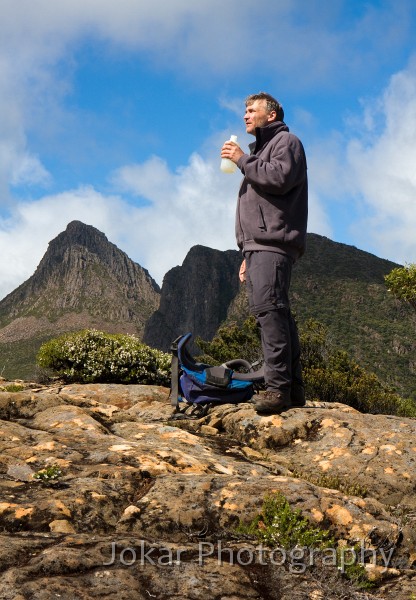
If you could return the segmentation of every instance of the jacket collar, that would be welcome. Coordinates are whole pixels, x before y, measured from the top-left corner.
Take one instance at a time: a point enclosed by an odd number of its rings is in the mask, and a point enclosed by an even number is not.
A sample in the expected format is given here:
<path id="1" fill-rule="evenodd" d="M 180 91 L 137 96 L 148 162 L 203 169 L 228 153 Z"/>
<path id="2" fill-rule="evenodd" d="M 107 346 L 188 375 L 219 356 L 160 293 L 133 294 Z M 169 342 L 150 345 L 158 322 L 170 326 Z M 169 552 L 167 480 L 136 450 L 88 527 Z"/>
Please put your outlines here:
<path id="1" fill-rule="evenodd" d="M 248 145 L 252 154 L 259 150 L 267 143 L 278 133 L 282 131 L 289 131 L 288 126 L 282 121 L 275 121 L 263 127 L 256 128 L 256 141 Z"/>

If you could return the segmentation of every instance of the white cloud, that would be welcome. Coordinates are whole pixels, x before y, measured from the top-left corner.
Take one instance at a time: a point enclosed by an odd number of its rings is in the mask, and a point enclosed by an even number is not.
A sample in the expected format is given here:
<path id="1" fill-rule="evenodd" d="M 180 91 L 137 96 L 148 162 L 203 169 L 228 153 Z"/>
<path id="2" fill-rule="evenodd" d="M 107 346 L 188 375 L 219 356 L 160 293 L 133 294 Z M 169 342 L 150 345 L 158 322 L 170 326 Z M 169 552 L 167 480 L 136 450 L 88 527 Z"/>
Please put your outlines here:
<path id="1" fill-rule="evenodd" d="M 335 239 L 341 234 L 345 241 L 382 257 L 401 263 L 416 262 L 416 56 L 406 69 L 395 74 L 379 97 L 362 99 L 362 112 L 358 114 L 349 113 L 345 121 L 346 131 L 335 131 L 317 136 L 307 149 L 309 168 L 312 212 L 310 222 L 310 230 L 332 237 L 331 222 L 336 230 Z"/>
<path id="2" fill-rule="evenodd" d="M 309 189 L 309 204 L 308 227 L 308 231 L 322 235 L 332 239 L 333 236 L 333 229 L 329 217 L 323 204 L 318 194 L 314 191 L 313 187 Z"/>
<path id="3" fill-rule="evenodd" d="M 416 59 L 407 69 L 398 73 L 392 77 L 387 88 L 379 99 L 365 102 L 364 108 L 366 126 L 359 137 L 352 138 L 347 149 L 347 157 L 351 182 L 353 182 L 356 201 L 366 210 L 366 214 L 354 224 L 354 236 L 360 244 L 367 244 L 370 240 L 380 256 L 388 257 L 401 263 L 416 261 L 416 106 Z"/>
<path id="4" fill-rule="evenodd" d="M 271 3 L 266 0 L 258 0 L 254 12 L 251 0 L 200 0 L 193 2 L 186 0 L 117 0 L 61 0 L 57 2 L 50 0 L 2 0 L 0 7 L 0 27 L 2 44 L 13 49 L 18 60 L 32 61 L 32 67 L 39 58 L 52 64 L 65 45 L 83 36 L 88 37 L 95 36 L 125 47 L 150 50 L 152 54 L 169 55 L 171 61 L 180 60 L 183 67 L 197 59 L 211 68 L 227 70 L 230 66 L 247 69 L 246 59 L 253 65 L 260 58 L 276 68 L 290 71 L 297 65 L 314 65 L 313 77 L 323 70 L 334 70 L 334 55 L 346 67 L 359 58 L 359 53 L 353 54 L 357 42 L 366 42 L 368 51 L 365 56 L 376 60 L 379 50 L 387 40 L 390 48 L 401 42 L 404 36 L 408 35 L 409 15 L 413 8 L 412 0 L 404 0 L 400 3 L 382 3 L 377 7 L 370 4 L 357 13 L 356 19 L 346 22 L 344 9 L 348 0 L 337 2 L 311 2 L 307 4 L 302 0 L 281 0 Z M 249 42 L 258 31 L 262 43 L 257 45 Z M 383 36 L 371 35 L 376 29 L 383 30 Z"/>
<path id="5" fill-rule="evenodd" d="M 15 161 L 11 172 L 11 184 L 16 186 L 24 184 L 44 184 L 48 182 L 50 178 L 50 175 L 37 157 L 23 152 Z"/>
<path id="6" fill-rule="evenodd" d="M 236 248 L 234 233 L 234 214 L 240 175 L 223 175 L 219 169 L 219 159 L 205 161 L 197 152 L 190 157 L 188 165 L 180 168 L 174 173 L 170 172 L 166 164 L 155 156 L 144 163 L 121 168 L 116 174 L 114 180 L 120 189 L 127 190 L 148 202 L 145 206 L 135 209 L 125 216 L 125 232 L 131 232 L 125 237 L 123 249 L 131 255 L 140 255 L 140 261 L 160 283 L 167 270 L 182 263 L 189 249 L 194 245 L 199 244 L 222 250 Z"/>
<path id="7" fill-rule="evenodd" d="M 241 1 L 231 0 L 224 4 L 221 0 L 200 0 L 196 3 L 191 3 L 187 0 L 152 0 L 120 0 L 116 3 L 112 0 L 61 0 L 57 2 L 49 0 L 18 0 L 2 0 L 0 7 L 0 31 L 2 35 L 0 46 L 14 52 L 14 62 L 21 68 L 42 64 L 53 65 L 68 45 L 84 38 L 103 40 L 124 49 L 143 50 L 149 51 L 153 57 L 164 58 L 169 55 L 169 63 L 181 62 L 182 66 L 190 65 L 197 56 L 212 67 L 223 69 L 239 60 L 235 53 L 224 52 L 232 44 L 242 43 L 248 30 L 247 9 Z M 223 48 L 223 66 L 216 59 L 220 55 Z M 239 53 L 250 54 L 242 46 Z M 211 45 L 212 39 L 216 40 L 215 49 Z M 217 18 L 220 10 L 222 18 Z"/>

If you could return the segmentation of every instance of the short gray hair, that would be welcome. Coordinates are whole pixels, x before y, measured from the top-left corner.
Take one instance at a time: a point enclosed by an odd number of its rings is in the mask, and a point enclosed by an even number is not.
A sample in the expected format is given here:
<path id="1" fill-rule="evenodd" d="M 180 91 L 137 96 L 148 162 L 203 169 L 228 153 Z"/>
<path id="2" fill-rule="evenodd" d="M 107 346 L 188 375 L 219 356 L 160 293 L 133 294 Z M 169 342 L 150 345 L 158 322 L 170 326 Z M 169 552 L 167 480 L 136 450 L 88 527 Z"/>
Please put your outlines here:
<path id="1" fill-rule="evenodd" d="M 276 121 L 283 121 L 284 117 L 284 112 L 283 108 L 279 102 L 273 97 L 269 94 L 264 92 L 260 92 L 258 93 L 249 95 L 245 100 L 245 106 L 251 105 L 254 101 L 259 100 L 266 100 L 266 106 L 267 110 L 269 113 L 275 110 L 276 114 Z"/>

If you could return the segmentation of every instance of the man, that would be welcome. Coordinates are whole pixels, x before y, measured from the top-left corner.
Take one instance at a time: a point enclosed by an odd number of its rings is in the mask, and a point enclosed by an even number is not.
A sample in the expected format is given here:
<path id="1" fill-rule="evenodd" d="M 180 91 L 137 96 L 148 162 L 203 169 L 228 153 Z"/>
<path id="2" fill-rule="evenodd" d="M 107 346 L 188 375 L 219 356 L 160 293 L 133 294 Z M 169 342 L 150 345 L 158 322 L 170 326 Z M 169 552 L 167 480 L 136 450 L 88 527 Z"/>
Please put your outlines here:
<path id="1" fill-rule="evenodd" d="M 278 413 L 292 406 L 304 406 L 305 398 L 300 363 L 300 349 L 297 328 L 290 311 L 289 293 L 292 265 L 305 251 L 308 204 L 307 165 L 304 149 L 299 139 L 290 132 L 284 121 L 284 111 L 278 101 L 268 94 L 261 92 L 247 97 L 244 119 L 247 132 L 255 136 L 257 140 L 249 146 L 251 154 L 245 154 L 236 142 L 227 141 L 221 151 L 221 157 L 231 159 L 244 175 L 239 192 L 236 216 L 236 232 L 237 244 L 243 253 L 244 259 L 240 272 L 240 280 L 246 280 L 250 311 L 255 317 L 260 328 L 264 361 L 266 392 L 255 396 L 255 410 L 261 414 Z"/>

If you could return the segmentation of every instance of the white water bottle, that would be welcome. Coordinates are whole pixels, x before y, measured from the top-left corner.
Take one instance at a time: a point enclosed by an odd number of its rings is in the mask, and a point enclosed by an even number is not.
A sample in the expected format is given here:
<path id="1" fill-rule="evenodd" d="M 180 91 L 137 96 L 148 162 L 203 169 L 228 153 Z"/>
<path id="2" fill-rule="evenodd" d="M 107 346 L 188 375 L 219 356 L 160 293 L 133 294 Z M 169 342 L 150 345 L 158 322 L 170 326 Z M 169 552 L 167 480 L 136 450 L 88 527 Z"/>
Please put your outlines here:
<path id="1" fill-rule="evenodd" d="M 233 161 L 227 158 L 222 158 L 220 168 L 222 172 L 227 173 L 232 173 L 236 170 L 237 166 Z M 230 141 L 237 142 L 237 136 L 235 135 L 231 135 L 230 140 Z"/>

